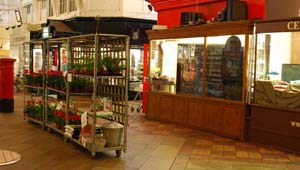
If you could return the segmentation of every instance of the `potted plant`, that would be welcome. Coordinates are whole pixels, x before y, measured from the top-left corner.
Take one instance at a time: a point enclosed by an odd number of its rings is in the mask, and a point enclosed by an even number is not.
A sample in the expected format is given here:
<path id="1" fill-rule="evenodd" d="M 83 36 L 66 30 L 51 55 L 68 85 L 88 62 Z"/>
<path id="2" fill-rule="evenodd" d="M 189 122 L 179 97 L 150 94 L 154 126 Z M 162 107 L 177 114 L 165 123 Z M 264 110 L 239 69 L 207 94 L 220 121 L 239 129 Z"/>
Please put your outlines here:
<path id="1" fill-rule="evenodd" d="M 106 75 L 113 76 L 122 75 L 121 71 L 125 69 L 125 66 L 121 64 L 120 60 L 116 58 L 106 57 L 99 61 L 99 65 L 100 75 Z"/>
<path id="2" fill-rule="evenodd" d="M 57 110 L 57 108 L 54 112 L 55 117 L 54 117 L 56 125 L 57 128 L 59 129 L 63 129 L 64 125 L 66 124 L 65 119 L 66 119 L 66 115 L 65 111 L 61 110 Z"/>

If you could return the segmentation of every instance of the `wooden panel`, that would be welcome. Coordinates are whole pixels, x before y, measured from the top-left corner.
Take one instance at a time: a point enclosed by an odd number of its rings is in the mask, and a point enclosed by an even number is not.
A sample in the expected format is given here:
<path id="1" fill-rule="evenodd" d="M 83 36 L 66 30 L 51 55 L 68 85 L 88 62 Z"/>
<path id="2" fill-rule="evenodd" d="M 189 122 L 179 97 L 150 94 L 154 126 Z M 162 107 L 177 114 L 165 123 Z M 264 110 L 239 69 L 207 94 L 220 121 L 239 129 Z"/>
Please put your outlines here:
<path id="1" fill-rule="evenodd" d="M 252 34 L 253 21 L 244 21 L 220 22 L 216 23 L 207 24 L 192 26 L 180 27 L 164 30 L 150 30 L 146 31 L 150 40 L 160 39 L 181 38 L 195 37 L 212 36 L 225 35 L 246 34 Z"/>
<path id="2" fill-rule="evenodd" d="M 193 103 L 189 103 L 188 108 L 189 108 L 188 117 L 188 123 L 193 126 L 204 128 L 207 128 L 208 124 L 208 116 L 207 112 L 204 111 L 203 103 L 201 102 L 191 102 Z"/>
<path id="3" fill-rule="evenodd" d="M 221 105 L 218 103 L 205 103 L 205 108 L 204 112 L 207 112 L 208 116 L 208 125 L 207 127 L 212 130 L 217 131 L 221 131 L 219 130 L 223 129 L 223 114 L 222 105 Z"/>
<path id="4" fill-rule="evenodd" d="M 283 134 L 289 136 L 295 136 L 300 137 L 300 128 L 295 126 L 292 126 L 292 122 L 300 122 L 299 110 L 295 109 L 295 112 L 281 109 L 269 108 L 265 107 L 253 106 L 251 108 L 251 115 L 252 115 L 250 124 L 251 128 L 254 128 L 272 132 L 277 133 Z"/>
<path id="5" fill-rule="evenodd" d="M 299 109 L 286 109 L 274 108 L 252 105 L 251 108 L 251 117 L 249 131 L 249 135 L 248 137 L 250 141 L 262 144 L 267 145 L 278 147 L 291 151 L 296 152 L 300 152 L 300 128 L 296 126 L 296 122 L 300 122 L 300 117 L 299 113 L 300 113 Z"/>
<path id="6" fill-rule="evenodd" d="M 173 111 L 174 106 L 173 101 L 174 101 L 171 96 L 162 96 L 159 102 L 160 113 L 159 117 L 161 120 L 168 121 L 173 121 Z"/>
<path id="7" fill-rule="evenodd" d="M 151 119 L 159 119 L 158 117 L 159 113 L 158 106 L 159 106 L 158 104 L 159 100 L 158 96 L 154 95 L 156 94 L 151 93 L 147 93 L 147 99 L 148 97 L 147 104 L 146 118 Z"/>
<path id="8" fill-rule="evenodd" d="M 184 99 L 177 99 L 179 100 L 175 100 L 174 103 L 175 103 L 174 106 L 174 121 L 178 123 L 186 123 L 187 116 L 188 112 L 188 110 L 185 106 L 185 102 Z"/>
<path id="9" fill-rule="evenodd" d="M 241 132 L 241 130 L 244 128 L 241 126 L 242 120 L 242 111 L 240 108 L 228 107 L 224 107 L 224 111 L 223 128 L 223 132 L 228 135 L 233 136 L 240 136 Z"/>
<path id="10" fill-rule="evenodd" d="M 243 139 L 244 120 L 245 114 L 243 109 L 244 105 L 241 103 L 224 100 L 201 97 L 194 97 L 182 95 L 178 95 L 162 93 L 158 92 L 149 92 L 148 97 L 149 98 L 147 107 L 146 118 L 176 123 L 206 130 L 222 135 L 230 137 L 237 139 Z"/>

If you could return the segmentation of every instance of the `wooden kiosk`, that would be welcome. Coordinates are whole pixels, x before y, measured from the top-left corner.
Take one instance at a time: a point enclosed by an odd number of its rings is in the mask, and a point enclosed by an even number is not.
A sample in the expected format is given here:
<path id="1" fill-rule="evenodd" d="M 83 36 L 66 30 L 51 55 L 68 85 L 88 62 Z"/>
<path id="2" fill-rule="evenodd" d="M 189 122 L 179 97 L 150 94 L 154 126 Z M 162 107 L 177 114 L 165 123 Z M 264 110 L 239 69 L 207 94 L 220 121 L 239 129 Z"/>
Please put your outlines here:
<path id="1" fill-rule="evenodd" d="M 245 139 L 244 138 L 245 117 L 246 113 L 247 65 L 250 42 L 253 32 L 253 22 L 249 21 L 236 21 L 232 22 L 227 22 L 213 23 L 201 25 L 186 26 L 165 30 L 153 30 L 147 32 L 148 37 L 151 41 L 150 46 L 150 57 L 148 67 L 149 90 L 147 94 L 147 103 L 146 118 L 151 119 L 169 122 L 187 126 L 208 131 L 217 134 L 241 140 Z"/>
<path id="2" fill-rule="evenodd" d="M 290 18 L 290 19 L 255 22 L 257 40 L 256 45 L 256 53 L 255 62 L 256 60 L 255 79 L 253 82 L 254 86 L 254 97 L 251 103 L 251 116 L 249 130 L 249 140 L 253 142 L 276 147 L 294 152 L 300 152 L 300 52 L 299 48 L 300 38 L 300 18 Z"/>

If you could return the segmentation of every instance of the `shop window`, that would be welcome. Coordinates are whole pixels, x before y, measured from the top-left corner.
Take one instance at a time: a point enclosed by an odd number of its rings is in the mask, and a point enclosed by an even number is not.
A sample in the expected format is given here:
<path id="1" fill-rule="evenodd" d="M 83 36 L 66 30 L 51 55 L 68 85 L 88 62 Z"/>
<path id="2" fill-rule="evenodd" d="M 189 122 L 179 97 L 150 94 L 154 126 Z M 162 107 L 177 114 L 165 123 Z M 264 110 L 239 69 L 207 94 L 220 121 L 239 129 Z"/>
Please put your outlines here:
<path id="1" fill-rule="evenodd" d="M 130 49 L 130 71 L 129 75 L 130 81 L 130 91 L 136 91 L 141 92 L 142 90 L 143 69 L 143 50 L 140 46 L 140 48 L 134 48 Z"/>
<path id="2" fill-rule="evenodd" d="M 206 55 L 207 53 L 206 62 L 206 87 L 205 91 L 207 96 L 226 99 L 242 101 L 243 69 L 244 48 L 245 36 L 243 35 L 238 35 L 236 36 L 227 36 L 207 37 L 207 44 Z"/>
<path id="3" fill-rule="evenodd" d="M 31 4 L 24 6 L 24 9 L 27 15 L 29 15 L 31 11 Z"/>
<path id="4" fill-rule="evenodd" d="M 41 9 L 45 9 L 46 7 L 46 0 L 40 0 L 40 3 Z"/>
<path id="5" fill-rule="evenodd" d="M 300 65 L 299 52 L 300 54 L 299 46 L 300 32 L 279 32 L 277 33 L 261 33 L 257 35 L 257 46 L 256 50 L 257 54 L 256 59 L 256 69 L 255 92 L 254 102 L 257 104 L 269 106 L 275 106 L 293 108 L 300 108 Z"/>
<path id="6" fill-rule="evenodd" d="M 42 45 L 35 45 L 33 48 L 33 72 L 38 73 L 40 73 L 42 69 Z"/>
<path id="7" fill-rule="evenodd" d="M 49 16 L 54 16 L 53 8 L 52 3 L 50 3 L 49 8 Z"/>
<path id="8" fill-rule="evenodd" d="M 178 48 L 177 69 L 176 91 L 178 93 L 192 94 L 201 95 L 202 93 L 202 73 L 203 71 L 202 67 L 203 47 L 204 47 L 203 43 L 201 44 L 178 44 Z"/>
<path id="9" fill-rule="evenodd" d="M 69 0 L 69 12 L 76 11 L 77 10 L 75 0 Z"/>
<path id="10" fill-rule="evenodd" d="M 59 3 L 60 1 L 59 5 L 60 3 L 60 9 L 59 7 L 60 11 L 59 9 L 61 15 L 62 14 L 63 14 L 67 12 L 67 0 L 60 0 Z"/>
<path id="11" fill-rule="evenodd" d="M 159 91 L 173 93 L 202 94 L 202 66 L 201 62 L 202 54 L 204 43 L 204 38 L 185 38 L 183 39 L 179 39 L 161 40 L 151 41 L 150 78 L 151 76 L 151 89 L 155 91 Z"/>

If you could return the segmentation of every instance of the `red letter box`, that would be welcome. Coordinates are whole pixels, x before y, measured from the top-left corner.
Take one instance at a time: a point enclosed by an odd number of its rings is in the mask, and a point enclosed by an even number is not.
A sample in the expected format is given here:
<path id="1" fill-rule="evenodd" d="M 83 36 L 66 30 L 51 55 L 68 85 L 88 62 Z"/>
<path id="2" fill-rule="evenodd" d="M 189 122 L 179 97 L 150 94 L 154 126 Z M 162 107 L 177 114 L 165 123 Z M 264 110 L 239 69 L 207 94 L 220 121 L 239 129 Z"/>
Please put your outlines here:
<path id="1" fill-rule="evenodd" d="M 14 112 L 14 62 L 17 60 L 10 58 L 0 58 L 0 112 Z"/>

